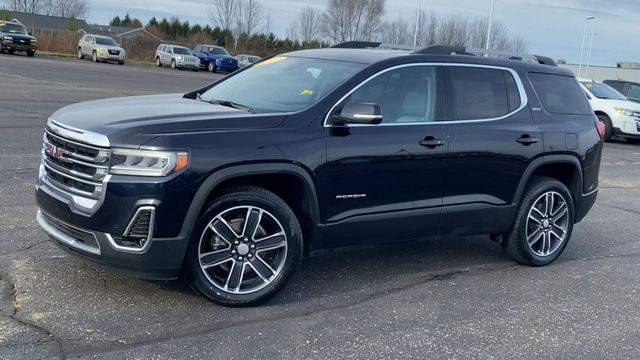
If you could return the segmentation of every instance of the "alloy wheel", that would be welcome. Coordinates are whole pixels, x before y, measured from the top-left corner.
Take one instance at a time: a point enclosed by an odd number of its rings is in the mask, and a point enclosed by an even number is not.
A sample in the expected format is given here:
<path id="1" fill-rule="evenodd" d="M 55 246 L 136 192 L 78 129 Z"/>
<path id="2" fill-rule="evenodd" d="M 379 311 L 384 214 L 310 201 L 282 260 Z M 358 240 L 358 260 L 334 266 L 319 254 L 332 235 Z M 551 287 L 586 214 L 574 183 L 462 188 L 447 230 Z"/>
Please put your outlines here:
<path id="1" fill-rule="evenodd" d="M 526 229 L 526 238 L 529 249 L 536 255 L 540 257 L 546 257 L 555 253 L 566 239 L 568 231 L 570 218 L 568 203 L 560 193 L 554 191 L 550 191 L 541 195 L 533 204 L 528 214 Z"/>
<path id="2" fill-rule="evenodd" d="M 253 206 L 240 206 L 228 209 L 215 216 L 204 229 L 198 245 L 198 256 L 200 268 L 211 285 L 222 291 L 233 294 L 249 294 L 257 291 L 272 283 L 283 270 L 287 254 L 287 236 L 281 223 L 269 212 L 261 208 Z"/>

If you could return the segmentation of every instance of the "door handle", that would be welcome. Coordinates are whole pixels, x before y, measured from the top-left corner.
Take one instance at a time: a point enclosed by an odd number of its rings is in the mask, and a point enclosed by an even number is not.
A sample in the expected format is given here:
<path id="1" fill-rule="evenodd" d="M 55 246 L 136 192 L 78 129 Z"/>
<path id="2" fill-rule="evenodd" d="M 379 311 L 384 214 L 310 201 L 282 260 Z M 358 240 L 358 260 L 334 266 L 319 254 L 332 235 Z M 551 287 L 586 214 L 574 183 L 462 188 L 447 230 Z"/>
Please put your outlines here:
<path id="1" fill-rule="evenodd" d="M 531 137 L 530 135 L 525 135 L 527 134 L 523 135 L 516 141 L 526 146 L 540 142 L 539 141 L 539 139 L 535 137 Z"/>
<path id="2" fill-rule="evenodd" d="M 439 146 L 442 146 L 446 144 L 446 140 L 437 139 L 433 137 L 429 136 L 430 137 L 427 137 L 423 140 L 419 142 L 420 145 L 426 147 L 430 149 L 433 149 Z"/>

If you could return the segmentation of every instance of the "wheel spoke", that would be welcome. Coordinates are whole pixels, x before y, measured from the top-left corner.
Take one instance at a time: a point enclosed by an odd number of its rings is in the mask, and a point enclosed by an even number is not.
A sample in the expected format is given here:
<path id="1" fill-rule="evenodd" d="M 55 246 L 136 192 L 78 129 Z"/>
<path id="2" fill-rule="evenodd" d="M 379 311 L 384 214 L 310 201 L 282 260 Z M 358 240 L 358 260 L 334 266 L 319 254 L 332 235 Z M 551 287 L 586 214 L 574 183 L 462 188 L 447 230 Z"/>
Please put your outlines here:
<path id="1" fill-rule="evenodd" d="M 200 255 L 200 262 L 202 267 L 206 269 L 212 267 L 217 266 L 230 260 L 231 256 L 228 249 L 220 250 L 212 252 L 206 253 Z"/>
<path id="2" fill-rule="evenodd" d="M 251 267 L 253 268 L 257 275 L 265 281 L 269 281 L 269 279 L 275 274 L 272 270 L 261 258 L 257 257 L 253 259 L 250 262 Z"/>
<path id="3" fill-rule="evenodd" d="M 256 240 L 256 250 L 259 251 L 270 250 L 286 246 L 286 238 L 284 233 L 279 233 L 260 239 Z"/>
<path id="4" fill-rule="evenodd" d="M 542 220 L 536 217 L 532 211 L 529 215 L 529 219 L 535 222 L 535 224 L 540 225 L 541 225 L 542 221 Z"/>
<path id="5" fill-rule="evenodd" d="M 247 213 L 242 236 L 244 237 L 248 237 L 249 239 L 253 239 L 256 231 L 260 223 L 262 216 L 262 212 L 257 209 L 249 208 Z"/>
<path id="6" fill-rule="evenodd" d="M 532 208 L 532 210 L 536 212 L 540 217 L 544 217 L 546 215 L 541 211 L 534 205 Z"/>
<path id="7" fill-rule="evenodd" d="M 230 244 L 235 240 L 238 236 L 227 221 L 220 217 L 215 219 L 213 226 L 213 230 L 224 240 Z"/>
<path id="8" fill-rule="evenodd" d="M 551 193 L 547 193 L 545 197 L 545 215 L 551 215 L 554 205 L 554 195 Z"/>
<path id="9" fill-rule="evenodd" d="M 544 232 L 539 228 L 537 228 L 536 231 L 528 237 L 527 240 L 530 246 L 532 246 L 537 243 L 544 234 Z"/>
<path id="10" fill-rule="evenodd" d="M 552 216 L 552 222 L 554 222 L 554 223 L 563 218 L 568 212 L 568 208 L 566 204 L 567 203 L 563 203 L 558 209 Z"/>
<path id="11" fill-rule="evenodd" d="M 544 232 L 543 235 L 543 245 L 541 251 L 543 255 L 547 255 L 549 253 L 550 247 L 551 238 L 549 233 L 548 232 Z"/>
<path id="12" fill-rule="evenodd" d="M 242 282 L 243 272 L 244 274 L 245 263 L 240 263 L 234 261 L 226 281 L 225 288 L 234 291 L 238 290 Z"/>

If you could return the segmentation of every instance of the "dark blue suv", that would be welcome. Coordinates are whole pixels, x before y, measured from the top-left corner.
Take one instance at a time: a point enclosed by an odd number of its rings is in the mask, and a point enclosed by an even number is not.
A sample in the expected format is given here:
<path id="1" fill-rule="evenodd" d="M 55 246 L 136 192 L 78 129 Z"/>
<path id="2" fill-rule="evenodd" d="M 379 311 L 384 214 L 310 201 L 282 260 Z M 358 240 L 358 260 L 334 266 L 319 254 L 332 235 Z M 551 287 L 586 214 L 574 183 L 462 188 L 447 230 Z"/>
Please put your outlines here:
<path id="1" fill-rule="evenodd" d="M 212 301 L 235 306 L 254 304 L 276 294 L 294 274 L 303 256 L 344 248 L 439 237 L 447 242 L 459 235 L 486 234 L 517 262 L 531 266 L 544 266 L 558 258 L 569 242 L 574 225 L 585 217 L 597 198 L 604 131 L 573 73 L 540 56 L 483 56 L 487 51 L 464 48 L 434 47 L 417 50 L 375 49 L 376 44 L 350 43 L 337 48 L 298 51 L 271 57 L 191 93 L 109 99 L 72 105 L 55 112 L 47 122 L 36 192 L 38 224 L 65 250 L 99 264 L 145 278 L 170 279 L 183 272 L 195 290 Z"/>
<path id="2" fill-rule="evenodd" d="M 238 70 L 239 67 L 237 59 L 230 55 L 228 51 L 223 47 L 203 44 L 198 44 L 193 50 L 194 55 L 200 59 L 201 67 L 211 72 L 232 72 Z"/>

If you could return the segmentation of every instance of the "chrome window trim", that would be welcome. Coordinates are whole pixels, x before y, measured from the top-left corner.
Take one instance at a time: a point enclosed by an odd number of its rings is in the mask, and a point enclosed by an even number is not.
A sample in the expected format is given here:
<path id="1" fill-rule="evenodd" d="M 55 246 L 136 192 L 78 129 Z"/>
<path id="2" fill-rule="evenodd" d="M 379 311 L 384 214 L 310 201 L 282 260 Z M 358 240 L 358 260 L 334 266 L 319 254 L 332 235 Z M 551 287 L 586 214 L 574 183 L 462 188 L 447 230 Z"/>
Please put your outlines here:
<path id="1" fill-rule="evenodd" d="M 149 211 L 151 212 L 149 225 L 149 229 L 145 243 L 142 247 L 138 248 L 131 247 L 127 246 L 123 246 L 116 243 L 111 234 L 106 234 L 106 238 L 113 249 L 117 251 L 134 254 L 142 254 L 146 252 L 151 245 L 154 231 L 155 221 L 155 206 L 140 206 L 136 211 L 132 217 L 123 234 L 125 237 L 129 232 L 140 212 L 145 211 Z"/>
<path id="2" fill-rule="evenodd" d="M 450 63 L 411 63 L 394 66 L 380 71 L 372 75 L 358 84 L 337 101 L 331 108 L 325 117 L 323 127 L 359 127 L 382 126 L 405 126 L 447 124 L 458 124 L 484 122 L 496 121 L 505 119 L 523 110 L 528 104 L 528 98 L 522 80 L 516 71 L 510 68 L 499 66 L 476 64 Z M 492 69 L 508 71 L 514 78 L 520 95 L 520 106 L 516 109 L 502 116 L 493 118 L 463 120 L 441 121 L 420 122 L 408 123 L 393 123 L 369 124 L 330 124 L 329 119 L 335 108 L 354 92 L 376 77 L 387 72 L 397 69 L 414 66 L 457 67 L 468 67 Z"/>
<path id="3" fill-rule="evenodd" d="M 110 147 L 110 143 L 107 136 L 100 134 L 80 129 L 59 123 L 52 118 L 48 118 L 46 126 L 51 132 L 59 136 L 80 142 L 84 146 L 94 146 L 106 148 Z"/>

